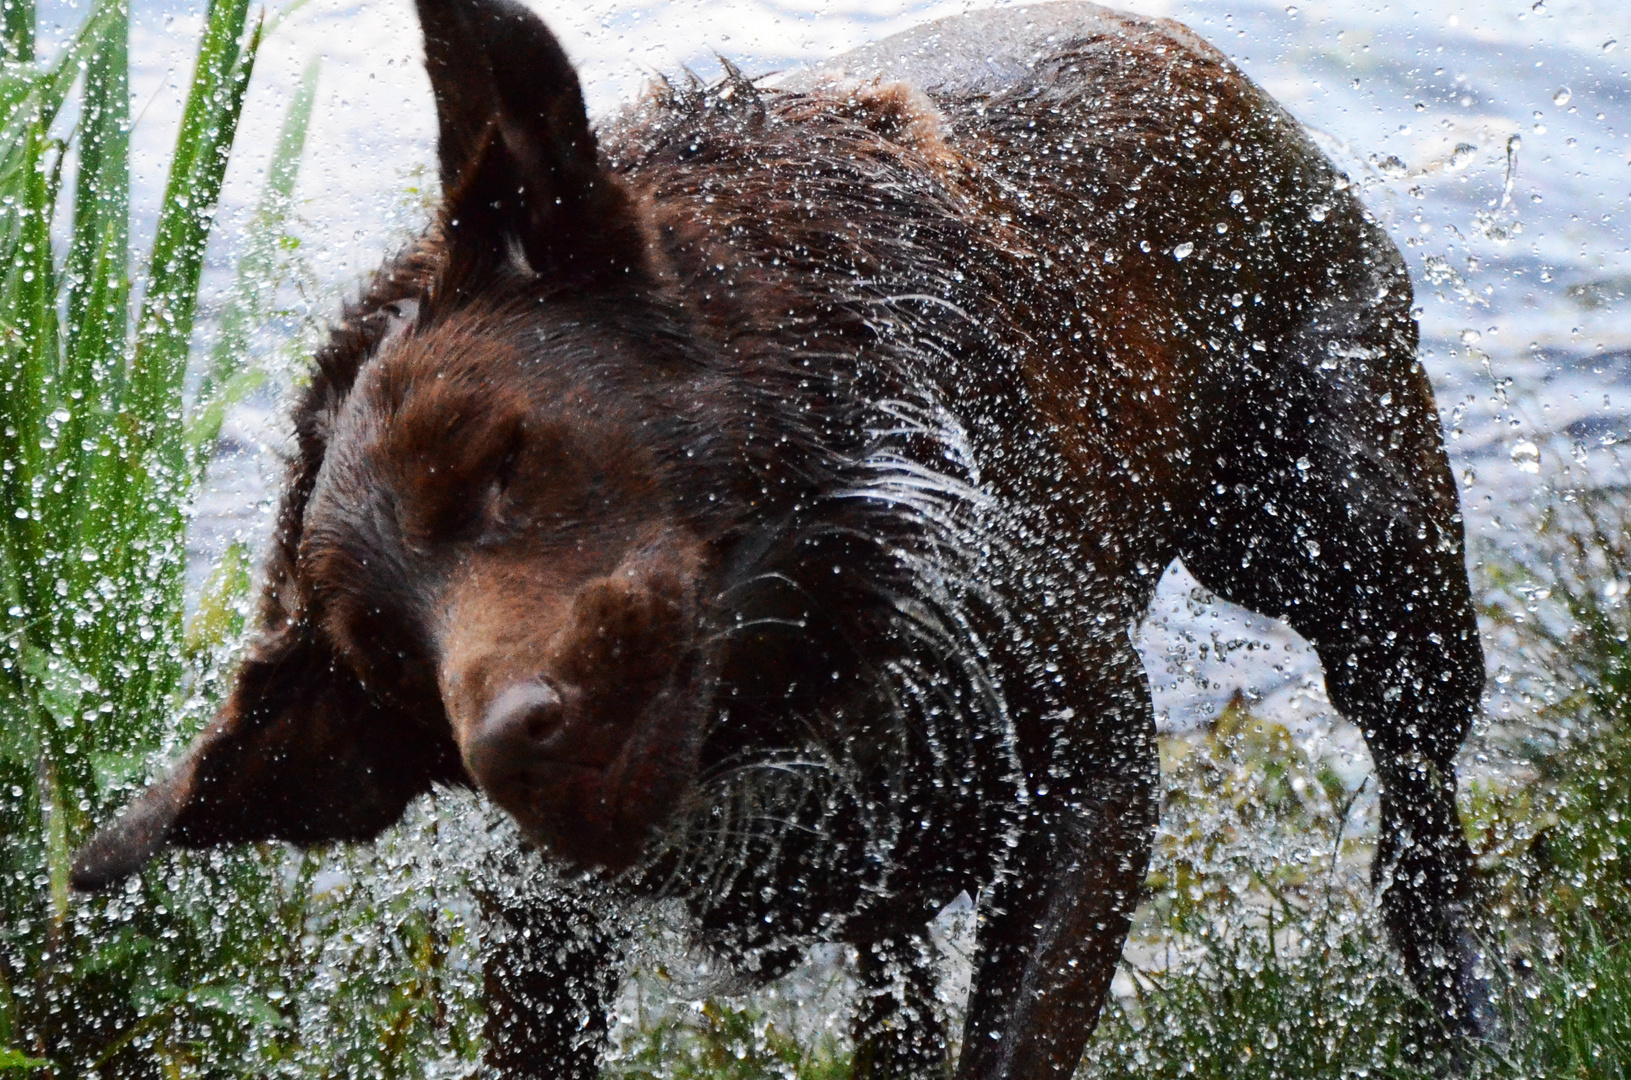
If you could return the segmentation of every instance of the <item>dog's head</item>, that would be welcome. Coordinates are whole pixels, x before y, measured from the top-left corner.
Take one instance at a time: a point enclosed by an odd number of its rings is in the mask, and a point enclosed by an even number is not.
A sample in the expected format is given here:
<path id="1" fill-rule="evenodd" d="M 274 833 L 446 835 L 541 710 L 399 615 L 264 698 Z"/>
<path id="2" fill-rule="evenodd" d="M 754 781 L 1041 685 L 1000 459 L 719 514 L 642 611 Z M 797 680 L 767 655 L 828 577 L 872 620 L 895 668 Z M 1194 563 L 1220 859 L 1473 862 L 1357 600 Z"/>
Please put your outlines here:
<path id="1" fill-rule="evenodd" d="M 169 843 L 197 846 L 270 837 L 306 842 L 372 837 L 434 782 L 472 782 L 513 815 L 532 840 L 575 864 L 616 870 L 630 865 L 693 778 L 713 679 L 699 616 L 719 541 L 708 506 L 717 491 L 697 450 L 720 442 L 701 403 L 711 397 L 692 337 L 662 293 L 638 202 L 601 164 L 574 70 L 544 24 L 510 0 L 418 0 L 439 120 L 439 152 L 445 197 L 435 264 L 402 327 L 379 336 L 346 391 L 311 406 L 305 419 L 321 449 L 296 470 L 261 632 L 223 710 L 177 766 L 80 852 L 74 882 L 93 889 L 124 877 Z"/>

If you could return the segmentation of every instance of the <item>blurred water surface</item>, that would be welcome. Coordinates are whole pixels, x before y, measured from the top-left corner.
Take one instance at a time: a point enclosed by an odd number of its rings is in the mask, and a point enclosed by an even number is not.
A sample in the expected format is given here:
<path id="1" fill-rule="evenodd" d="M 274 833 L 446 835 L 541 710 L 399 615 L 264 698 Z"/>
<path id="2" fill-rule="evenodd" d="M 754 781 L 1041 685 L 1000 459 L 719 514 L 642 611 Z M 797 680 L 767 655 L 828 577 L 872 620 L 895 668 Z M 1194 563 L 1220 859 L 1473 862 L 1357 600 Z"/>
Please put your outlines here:
<path id="1" fill-rule="evenodd" d="M 1527 514 L 1562 477 L 1620 478 L 1619 444 L 1631 434 L 1631 8 L 1611 0 L 1342 2 L 1143 0 L 1125 7 L 1184 21 L 1219 47 L 1299 118 L 1354 181 L 1407 255 L 1417 287 L 1424 348 L 1462 486 L 1475 562 L 1487 545 L 1521 543 Z M 206 289 L 220 295 L 236 234 L 257 191 L 282 110 L 309 58 L 324 60 L 310 150 L 298 190 L 304 289 L 285 297 L 288 315 L 261 334 L 261 349 L 337 311 L 337 299 L 423 222 L 433 166 L 434 115 L 409 0 L 311 0 L 294 8 L 262 50 L 227 185 Z M 717 49 L 753 76 L 800 66 L 932 18 L 991 5 L 965 0 L 743 0 L 537 5 L 579 65 L 592 113 L 603 116 L 633 98 L 654 72 L 718 73 Z M 1347 749 L 1355 775 L 1366 767 L 1356 734 L 1331 718 L 1310 650 L 1288 629 L 1196 594 L 1193 581 L 1175 567 L 1164 581 L 1141 641 L 1165 728 L 1178 731 L 1212 716 L 1238 690 L 1308 740 Z M 136 206 L 151 217 L 179 112 L 202 8 L 196 3 L 135 0 L 134 63 Z M 263 395 L 234 414 L 192 537 L 195 581 L 232 539 L 264 536 L 285 428 L 276 395 Z M 81 1 L 42 7 L 42 37 L 78 24 Z"/>

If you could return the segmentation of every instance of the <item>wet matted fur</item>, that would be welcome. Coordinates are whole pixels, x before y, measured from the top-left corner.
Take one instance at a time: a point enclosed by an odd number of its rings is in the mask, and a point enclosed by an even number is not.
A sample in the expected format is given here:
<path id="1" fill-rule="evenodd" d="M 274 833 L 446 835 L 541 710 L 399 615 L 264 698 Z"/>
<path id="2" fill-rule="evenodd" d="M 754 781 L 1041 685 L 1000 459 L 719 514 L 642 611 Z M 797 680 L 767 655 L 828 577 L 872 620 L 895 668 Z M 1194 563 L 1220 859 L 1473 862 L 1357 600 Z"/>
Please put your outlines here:
<path id="1" fill-rule="evenodd" d="M 957 1075 L 972 1080 L 1070 1075 L 1096 1020 L 1149 859 L 1157 771 L 1148 688 L 1127 634 L 1175 557 L 1217 593 L 1292 623 L 1320 652 L 1333 701 L 1365 731 L 1382 783 L 1384 912 L 1412 976 L 1448 1020 L 1473 1031 L 1489 1021 L 1473 942 L 1471 862 L 1455 816 L 1453 757 L 1477 704 L 1484 669 L 1466 583 L 1458 502 L 1416 345 L 1409 278 L 1396 250 L 1297 124 L 1219 54 L 1179 25 L 1067 2 L 946 19 L 779 83 L 663 84 L 594 135 L 572 67 L 541 22 L 509 0 L 418 0 L 438 114 L 444 204 L 435 227 L 347 309 L 295 411 L 297 445 L 267 569 L 259 632 L 228 703 L 180 764 L 80 853 L 75 883 L 93 889 L 133 872 L 161 849 L 280 837 L 301 844 L 372 837 L 432 784 L 471 784 L 489 795 L 540 849 L 631 894 L 683 899 L 703 938 L 761 977 L 773 977 L 817 939 L 855 942 L 870 989 L 856 1027 L 862 1076 L 937 1075 L 949 1042 L 924 1001 L 923 925 L 963 890 L 980 899 L 979 953 Z M 494 907 L 494 924 L 525 928 L 489 956 L 489 1061 L 509 1075 L 593 1076 L 615 975 L 618 928 L 569 895 L 539 909 Z"/>

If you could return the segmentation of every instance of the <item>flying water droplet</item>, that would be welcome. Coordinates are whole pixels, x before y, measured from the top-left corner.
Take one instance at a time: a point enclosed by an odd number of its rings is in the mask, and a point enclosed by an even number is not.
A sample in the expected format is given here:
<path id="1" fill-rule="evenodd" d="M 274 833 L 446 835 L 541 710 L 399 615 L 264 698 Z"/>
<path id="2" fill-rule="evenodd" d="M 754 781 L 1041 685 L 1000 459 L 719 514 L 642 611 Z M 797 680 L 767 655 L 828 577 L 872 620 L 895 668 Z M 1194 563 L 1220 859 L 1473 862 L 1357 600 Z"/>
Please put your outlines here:
<path id="1" fill-rule="evenodd" d="M 1529 474 L 1538 474 L 1540 470 L 1540 452 L 1538 446 L 1533 442 L 1527 439 L 1522 439 L 1513 445 L 1509 458 L 1520 471 Z"/>

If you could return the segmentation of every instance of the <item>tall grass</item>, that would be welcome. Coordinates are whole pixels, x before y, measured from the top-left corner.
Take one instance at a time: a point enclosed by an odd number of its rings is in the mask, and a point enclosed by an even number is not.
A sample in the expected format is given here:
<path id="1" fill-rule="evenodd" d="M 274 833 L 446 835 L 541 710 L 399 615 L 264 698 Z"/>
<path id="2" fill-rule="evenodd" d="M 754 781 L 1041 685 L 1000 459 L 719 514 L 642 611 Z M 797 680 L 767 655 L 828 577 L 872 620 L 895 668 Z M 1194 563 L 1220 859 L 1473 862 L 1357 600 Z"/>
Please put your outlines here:
<path id="1" fill-rule="evenodd" d="M 1090 1078 L 1119 1076 L 1249 1078 L 1426 1077 L 1443 1074 L 1453 1051 L 1412 993 L 1385 944 L 1367 873 L 1374 844 L 1374 804 L 1367 781 L 1350 790 L 1334 756 L 1302 746 L 1276 721 L 1255 714 L 1238 694 L 1206 730 L 1163 740 L 1164 806 L 1148 894 L 1123 961 L 1124 993 L 1108 1004 L 1084 1068 Z"/>
<path id="2" fill-rule="evenodd" d="M 1528 542 L 1497 565 L 1494 583 L 1498 591 L 1491 612 L 1519 645 L 1520 669 L 1509 676 L 1531 705 L 1529 721 L 1500 731 L 1507 750 L 1535 771 L 1535 790 L 1546 825 L 1534 841 L 1531 872 L 1547 883 L 1548 910 L 1560 916 L 1588 913 L 1596 923 L 1631 929 L 1631 760 L 1631 488 L 1591 487 L 1562 493 L 1541 515 Z"/>
<path id="3" fill-rule="evenodd" d="M 79 898 L 68 892 L 69 853 L 140 784 L 161 744 L 184 736 L 209 713 L 239 631 L 248 571 L 240 548 L 218 566 L 189 625 L 185 618 L 186 507 L 201 482 L 227 406 L 263 376 L 245 363 L 249 333 L 270 307 L 316 84 L 310 68 L 288 112 L 238 264 L 237 280 L 192 395 L 185 394 L 207 244 L 264 27 L 246 0 L 210 0 L 150 251 L 138 264 L 131 256 L 129 12 L 124 0 L 96 0 L 83 24 L 52 58 L 36 57 L 33 0 L 6 0 L 0 27 L 6 63 L 0 71 L 0 1074 L 43 1076 L 419 1075 L 473 1060 L 478 1019 L 468 916 L 447 908 L 426 867 L 389 839 L 378 852 L 296 854 L 273 848 L 171 859 L 111 897 Z M 62 120 L 77 87 L 78 123 Z"/>
<path id="4" fill-rule="evenodd" d="M 129 328 L 128 9 L 116 0 L 99 0 L 80 32 L 52 65 L 19 65 L 6 72 L 8 138 L 0 171 L 3 342 L 1 348 L 0 493 L 7 511 L 0 525 L 0 593 L 5 603 L 3 707 L 9 719 L 6 765 L 17 813 L 40 819 L 41 829 L 10 832 L 43 867 L 49 884 L 46 923 L 59 932 L 68 913 L 67 863 L 70 846 L 102 805 L 112 779 L 129 773 L 160 733 L 158 725 L 180 686 L 181 552 L 183 498 L 181 380 L 194 318 L 203 251 L 260 34 L 245 30 L 247 0 L 228 0 L 211 7 L 153 247 L 139 319 Z M 81 65 L 85 73 L 69 249 L 59 267 L 52 237 L 69 145 L 52 132 L 57 113 Z"/>
<path id="5" fill-rule="evenodd" d="M 223 0 L 209 8 L 136 319 L 131 318 L 128 7 L 119 0 L 98 0 L 79 31 L 49 63 L 33 59 L 33 3 L 9 0 L 3 82 L 4 136 L 0 141 L 0 321 L 0 507 L 0 715 L 0 811 L 4 816 L 0 901 L 6 914 L 0 933 L 0 1045 L 12 1046 L 12 1063 L 53 1073 L 106 1059 L 147 1010 L 139 997 L 158 988 L 129 958 L 163 931 L 143 919 L 101 941 L 96 919 L 70 900 L 67 881 L 70 850 L 139 773 L 188 683 L 181 655 L 183 506 L 191 484 L 183 459 L 182 380 L 196 309 L 203 254 L 260 35 L 248 22 L 248 0 Z M 60 263 L 52 240 L 71 151 L 78 151 L 66 256 Z M 82 70 L 80 119 L 74 131 L 58 135 L 59 113 Z"/>
<path id="6" fill-rule="evenodd" d="M 1558 489 L 1523 544 L 1502 554 L 1492 570 L 1490 615 L 1516 647 L 1517 670 L 1503 674 L 1524 706 L 1522 720 L 1496 728 L 1495 738 L 1532 775 L 1521 794 L 1516 839 L 1493 882 L 1505 901 L 1516 962 L 1529 975 L 1523 987 L 1530 1021 L 1526 1048 L 1529 1065 L 1548 1076 L 1631 1077 L 1631 488 L 1590 484 Z"/>

